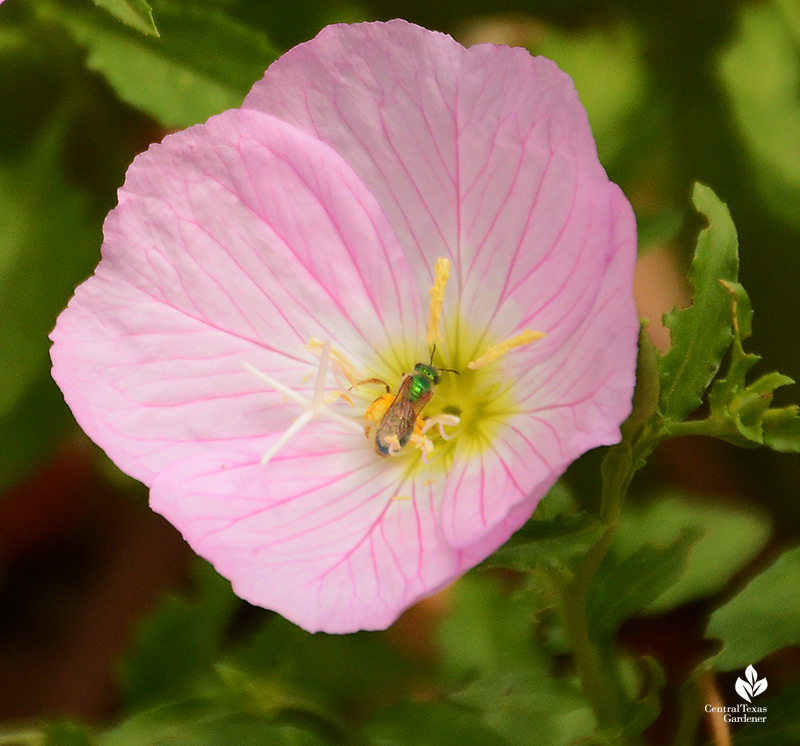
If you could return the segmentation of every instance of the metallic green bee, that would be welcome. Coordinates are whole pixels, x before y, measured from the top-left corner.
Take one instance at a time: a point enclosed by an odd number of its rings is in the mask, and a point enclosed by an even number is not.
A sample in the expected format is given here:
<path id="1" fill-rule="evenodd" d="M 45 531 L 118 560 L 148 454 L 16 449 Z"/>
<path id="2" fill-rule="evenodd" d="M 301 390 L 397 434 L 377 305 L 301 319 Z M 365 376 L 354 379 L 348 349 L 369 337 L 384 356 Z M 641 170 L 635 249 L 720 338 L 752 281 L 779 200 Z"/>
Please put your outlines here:
<path id="1" fill-rule="evenodd" d="M 444 371 L 458 373 L 451 369 L 440 369 L 432 364 L 435 346 L 431 354 L 431 362 L 427 364 L 421 362 L 416 364 L 412 373 L 404 375 L 396 396 L 392 396 L 390 386 L 381 379 L 370 379 L 361 383 L 382 383 L 386 388 L 386 393 L 373 402 L 367 410 L 365 418 L 372 421 L 379 421 L 374 442 L 376 452 L 382 456 L 393 455 L 400 451 L 409 441 L 417 425 L 418 419 L 433 394 L 435 386 L 441 382 L 440 373 Z"/>

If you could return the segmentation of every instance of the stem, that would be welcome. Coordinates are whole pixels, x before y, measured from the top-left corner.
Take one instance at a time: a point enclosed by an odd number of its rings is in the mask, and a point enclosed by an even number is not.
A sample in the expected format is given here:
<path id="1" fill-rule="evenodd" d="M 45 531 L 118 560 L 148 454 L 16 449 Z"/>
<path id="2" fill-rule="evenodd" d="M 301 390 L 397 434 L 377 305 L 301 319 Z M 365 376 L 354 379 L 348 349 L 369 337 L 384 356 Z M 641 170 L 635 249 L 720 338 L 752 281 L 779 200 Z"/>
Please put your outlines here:
<path id="1" fill-rule="evenodd" d="M 562 600 L 565 626 L 584 693 L 592 708 L 599 728 L 615 738 L 619 744 L 640 744 L 638 734 L 625 734 L 630 711 L 629 699 L 619 676 L 614 652 L 592 640 L 586 608 L 588 591 L 612 543 L 621 512 L 623 501 L 634 473 L 644 462 L 644 458 L 653 448 L 655 439 L 644 439 L 633 445 L 625 440 L 610 450 L 603 464 L 603 486 L 599 518 L 605 526 L 604 532 L 587 553 L 584 561 L 568 584 L 562 588 Z"/>

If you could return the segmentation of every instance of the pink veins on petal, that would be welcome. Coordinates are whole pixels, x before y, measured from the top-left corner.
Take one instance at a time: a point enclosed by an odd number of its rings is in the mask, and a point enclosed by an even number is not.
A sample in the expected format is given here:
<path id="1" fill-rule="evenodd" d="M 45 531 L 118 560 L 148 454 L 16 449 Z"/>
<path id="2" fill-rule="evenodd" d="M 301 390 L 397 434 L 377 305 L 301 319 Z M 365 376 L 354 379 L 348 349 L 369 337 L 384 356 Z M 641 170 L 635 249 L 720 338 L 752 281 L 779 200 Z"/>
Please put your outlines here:
<path id="1" fill-rule="evenodd" d="M 552 63 L 522 50 L 483 44 L 466 50 L 449 37 L 401 21 L 331 26 L 274 62 L 242 106 L 166 139 L 135 159 L 104 227 L 103 261 L 78 291 L 53 331 L 53 374 L 80 424 L 123 470 L 151 486 L 151 504 L 252 603 L 274 609 L 307 629 L 335 632 L 385 628 L 409 605 L 445 586 L 491 553 L 530 517 L 537 503 L 573 460 L 590 448 L 616 442 L 632 398 L 638 324 L 631 288 L 637 234 L 630 204 L 602 170 L 582 107 L 570 79 Z M 420 416 L 448 424 L 445 440 L 436 426 L 391 456 L 379 456 L 365 433 L 367 408 L 388 387 L 396 397 L 404 375 L 431 358 L 428 297 L 441 321 L 432 364 L 458 372 L 442 374 Z"/>

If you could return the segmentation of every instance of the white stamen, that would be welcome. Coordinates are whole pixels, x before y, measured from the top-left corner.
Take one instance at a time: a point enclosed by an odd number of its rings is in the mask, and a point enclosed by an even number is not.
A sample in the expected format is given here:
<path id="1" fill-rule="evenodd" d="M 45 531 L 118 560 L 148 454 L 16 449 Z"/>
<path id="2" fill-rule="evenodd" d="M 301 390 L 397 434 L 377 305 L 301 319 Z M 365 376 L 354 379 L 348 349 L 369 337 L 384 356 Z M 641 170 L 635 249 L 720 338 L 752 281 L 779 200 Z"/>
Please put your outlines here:
<path id="1" fill-rule="evenodd" d="M 325 383 L 329 366 L 331 342 L 327 340 L 322 346 L 313 399 L 310 399 L 287 387 L 270 376 L 245 363 L 244 368 L 274 390 L 304 409 L 302 413 L 268 450 L 261 459 L 261 464 L 265 464 L 295 435 L 314 419 L 324 419 L 334 422 L 349 431 L 360 435 L 364 435 L 364 427 L 356 422 L 328 408 L 329 399 L 325 391 Z"/>
<path id="2" fill-rule="evenodd" d="M 446 414 L 441 414 L 426 420 L 422 428 L 422 433 L 423 435 L 436 426 L 438 426 L 439 435 L 445 440 L 450 440 L 454 436 L 448 436 L 444 430 L 444 426 L 453 427 L 460 424 L 460 419 L 458 416 Z"/>

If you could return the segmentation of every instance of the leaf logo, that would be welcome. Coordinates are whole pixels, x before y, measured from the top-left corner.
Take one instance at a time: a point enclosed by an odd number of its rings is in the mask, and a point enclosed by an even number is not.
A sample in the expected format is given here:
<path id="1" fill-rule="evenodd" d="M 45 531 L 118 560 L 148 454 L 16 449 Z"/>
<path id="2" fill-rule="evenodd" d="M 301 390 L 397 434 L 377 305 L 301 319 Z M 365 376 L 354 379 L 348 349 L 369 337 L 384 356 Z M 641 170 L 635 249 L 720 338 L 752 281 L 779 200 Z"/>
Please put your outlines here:
<path id="1" fill-rule="evenodd" d="M 758 681 L 757 673 L 753 666 L 749 665 L 745 672 L 746 680 L 738 677 L 735 686 L 736 692 L 744 699 L 748 702 L 752 702 L 752 698 L 764 692 L 767 688 L 767 682 L 766 677 Z"/>

